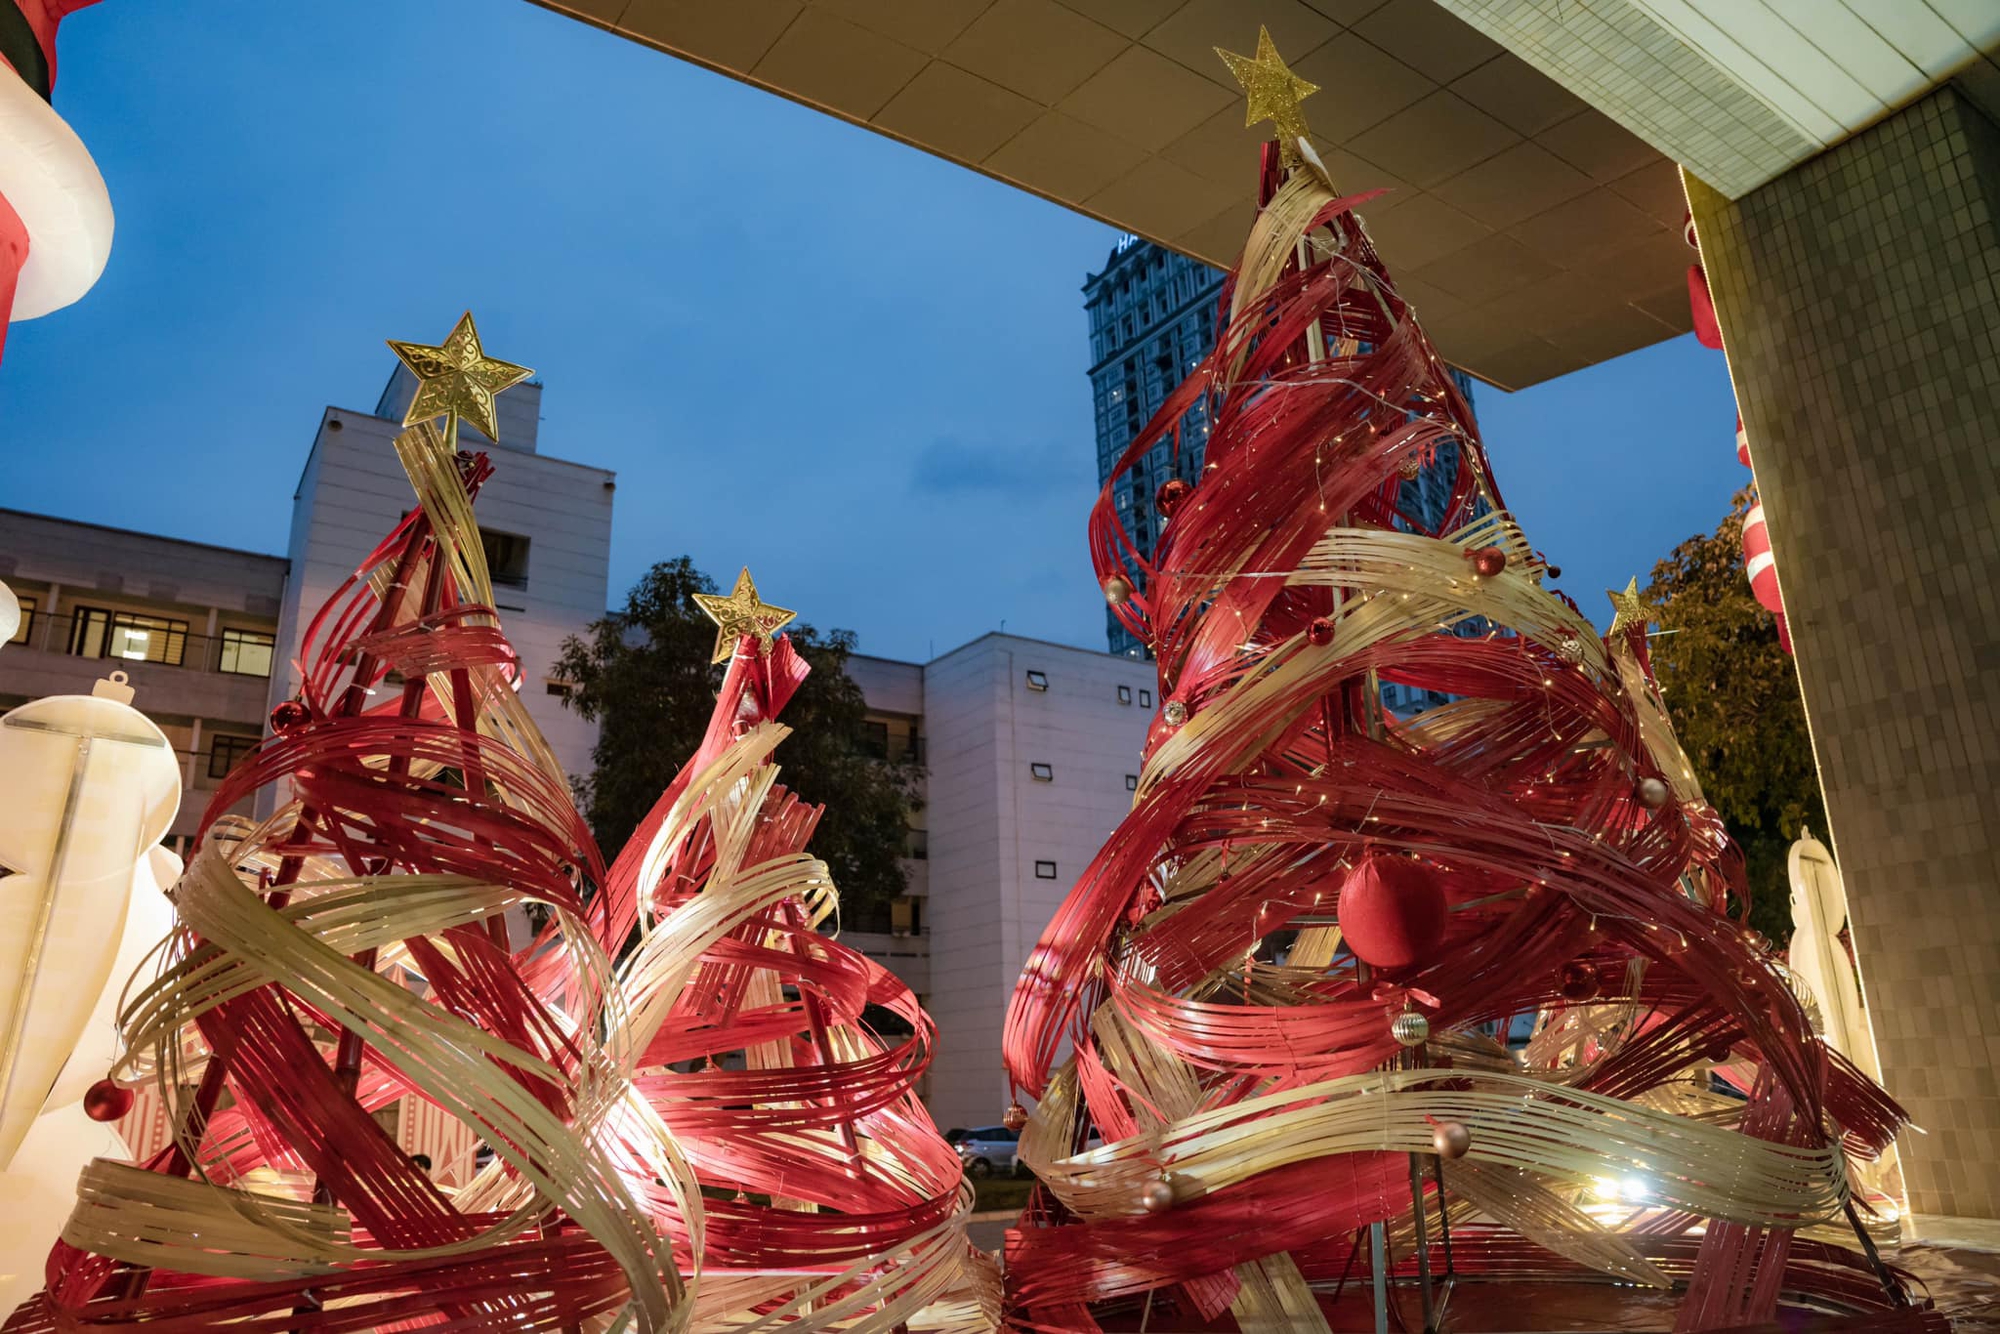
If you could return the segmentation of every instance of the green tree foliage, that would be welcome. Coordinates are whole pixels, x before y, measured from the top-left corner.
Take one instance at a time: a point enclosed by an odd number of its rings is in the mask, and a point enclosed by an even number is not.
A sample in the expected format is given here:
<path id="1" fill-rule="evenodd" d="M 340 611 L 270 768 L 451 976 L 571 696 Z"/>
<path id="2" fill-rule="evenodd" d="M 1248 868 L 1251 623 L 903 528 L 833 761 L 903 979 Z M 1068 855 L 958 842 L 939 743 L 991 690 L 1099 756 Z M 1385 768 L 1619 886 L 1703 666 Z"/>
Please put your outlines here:
<path id="1" fill-rule="evenodd" d="M 1735 495 L 1732 509 L 1712 534 L 1690 537 L 1655 567 L 1645 594 L 1664 632 L 1650 642 L 1654 668 L 1675 728 L 1707 796 L 1744 851 L 1752 906 L 1750 925 L 1777 943 L 1789 938 L 1791 925 L 1786 857 L 1803 824 L 1824 832 L 1826 821 L 1795 666 L 1780 645 L 1774 618 L 1756 602 L 1745 575 L 1741 532 L 1754 495 L 1747 488 Z"/>
<path id="2" fill-rule="evenodd" d="M 692 599 L 718 590 L 685 556 L 653 565 L 630 591 L 626 605 L 565 642 L 557 671 L 574 686 L 566 705 L 601 726 L 590 778 L 579 783 L 587 815 L 601 846 L 614 855 L 702 740 L 725 669 L 710 662 L 717 629 Z M 828 864 L 840 889 L 843 921 L 853 929 L 880 929 L 890 901 L 906 892 L 901 858 L 922 771 L 914 761 L 870 755 L 862 693 L 844 670 L 856 638 L 844 629 L 821 632 L 796 621 L 785 630 L 812 671 L 781 717 L 793 732 L 776 750 L 781 783 L 807 801 L 826 806 L 810 850 Z"/>

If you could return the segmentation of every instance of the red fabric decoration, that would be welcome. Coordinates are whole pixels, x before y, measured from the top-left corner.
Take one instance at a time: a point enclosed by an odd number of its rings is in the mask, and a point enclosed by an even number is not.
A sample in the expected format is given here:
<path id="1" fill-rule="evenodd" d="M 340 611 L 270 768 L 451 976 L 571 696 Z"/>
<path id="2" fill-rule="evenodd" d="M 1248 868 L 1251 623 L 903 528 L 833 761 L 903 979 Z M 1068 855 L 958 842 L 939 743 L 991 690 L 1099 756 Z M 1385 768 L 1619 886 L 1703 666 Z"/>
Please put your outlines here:
<path id="1" fill-rule="evenodd" d="M 1445 897 L 1433 870 L 1408 858 L 1368 855 L 1351 871 L 1341 889 L 1337 908 L 1342 937 L 1358 959 L 1382 969 L 1402 969 L 1425 961 L 1443 939 L 1447 913 Z"/>
<path id="2" fill-rule="evenodd" d="M 1761 503 L 1752 506 L 1746 515 L 1743 534 L 1746 575 L 1759 605 L 1776 614 L 1783 614 L 1784 606 L 1778 585 L 1774 559 Z"/>
<path id="3" fill-rule="evenodd" d="M 1747 434 L 1739 411 L 1736 423 L 1736 440 L 1737 456 L 1741 464 L 1746 467 L 1752 466 L 1747 441 Z"/>
<path id="4" fill-rule="evenodd" d="M 8 202 L 4 193 L 0 193 L 0 357 L 4 355 L 8 317 L 12 309 L 19 274 L 27 259 L 29 240 L 25 225 Z"/>
<path id="5" fill-rule="evenodd" d="M 1723 339 L 1703 267 L 1699 264 L 1689 266 L 1688 275 L 1689 296 L 1695 336 L 1703 346 L 1719 350 L 1723 348 Z"/>

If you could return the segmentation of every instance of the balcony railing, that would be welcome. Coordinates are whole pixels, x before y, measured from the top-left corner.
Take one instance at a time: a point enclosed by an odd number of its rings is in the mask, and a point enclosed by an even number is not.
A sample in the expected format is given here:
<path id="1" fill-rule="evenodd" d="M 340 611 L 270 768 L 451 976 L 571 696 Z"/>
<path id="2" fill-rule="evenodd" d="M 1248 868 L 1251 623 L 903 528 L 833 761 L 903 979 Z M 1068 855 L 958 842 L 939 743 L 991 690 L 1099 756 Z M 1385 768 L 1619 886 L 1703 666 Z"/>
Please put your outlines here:
<path id="1" fill-rule="evenodd" d="M 277 654 L 274 635 L 258 631 L 273 641 L 268 644 L 225 633 L 212 636 L 172 628 L 183 623 L 167 618 L 149 618 L 146 624 L 24 609 L 21 626 L 10 646 L 91 660 L 133 662 L 256 679 L 268 679 Z M 85 620 L 85 634 L 77 634 L 78 620 Z M 79 647 L 94 647 L 94 652 L 79 651 Z"/>

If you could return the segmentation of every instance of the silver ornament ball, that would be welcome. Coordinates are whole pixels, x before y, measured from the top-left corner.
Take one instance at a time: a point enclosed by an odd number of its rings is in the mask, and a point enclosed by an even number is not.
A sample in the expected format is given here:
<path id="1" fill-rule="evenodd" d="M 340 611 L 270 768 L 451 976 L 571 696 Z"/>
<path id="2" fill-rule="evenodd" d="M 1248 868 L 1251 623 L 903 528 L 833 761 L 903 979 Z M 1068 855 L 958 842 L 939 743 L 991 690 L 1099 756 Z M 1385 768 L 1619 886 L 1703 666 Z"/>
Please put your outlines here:
<path id="1" fill-rule="evenodd" d="M 1425 1042 L 1429 1038 L 1430 1026 L 1424 1015 L 1413 1010 L 1398 1013 L 1391 1023 L 1391 1033 L 1397 1042 L 1406 1047 L 1415 1047 Z"/>
<path id="2" fill-rule="evenodd" d="M 1657 810 L 1666 806 L 1671 798 L 1671 790 L 1661 778 L 1650 776 L 1645 778 L 1638 784 L 1637 793 L 1642 804 L 1650 809 Z"/>
<path id="3" fill-rule="evenodd" d="M 1177 700 L 1171 700 L 1166 703 L 1163 710 L 1163 716 L 1166 723 L 1172 726 L 1179 726 L 1187 720 L 1188 710 L 1184 702 Z"/>

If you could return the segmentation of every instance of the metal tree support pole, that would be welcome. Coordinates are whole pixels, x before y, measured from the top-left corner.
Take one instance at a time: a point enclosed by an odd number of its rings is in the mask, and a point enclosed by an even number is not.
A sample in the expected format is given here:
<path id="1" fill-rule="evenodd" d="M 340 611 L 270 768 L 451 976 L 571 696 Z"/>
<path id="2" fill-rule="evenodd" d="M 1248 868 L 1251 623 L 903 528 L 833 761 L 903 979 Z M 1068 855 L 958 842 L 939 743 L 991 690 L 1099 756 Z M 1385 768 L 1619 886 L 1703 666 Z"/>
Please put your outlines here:
<path id="1" fill-rule="evenodd" d="M 1385 1224 L 1379 1221 L 1369 1225 L 1370 1251 L 1375 1317 L 1375 1334 L 1389 1334 L 1388 1281 Z"/>
<path id="2" fill-rule="evenodd" d="M 1907 1297 L 1882 1260 L 1873 1240 L 1869 1235 L 1859 1219 L 1851 1198 L 1845 1200 L 1843 1206 L 1846 1217 L 1853 1229 L 1870 1264 L 1894 1306 L 1900 1308 L 1908 1306 Z"/>
<path id="3" fill-rule="evenodd" d="M 1423 1181 L 1420 1155 L 1412 1152 L 1409 1156 L 1409 1165 L 1413 1212 L 1416 1234 L 1416 1253 L 1424 1334 L 1436 1334 L 1437 1327 L 1428 1254 L 1428 1232 L 1423 1198 Z"/>

